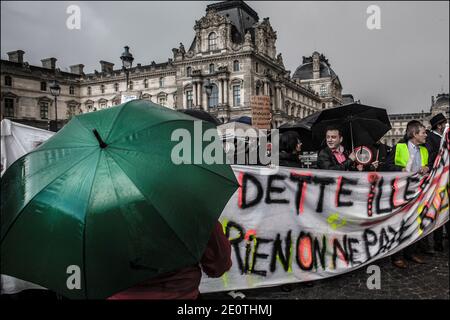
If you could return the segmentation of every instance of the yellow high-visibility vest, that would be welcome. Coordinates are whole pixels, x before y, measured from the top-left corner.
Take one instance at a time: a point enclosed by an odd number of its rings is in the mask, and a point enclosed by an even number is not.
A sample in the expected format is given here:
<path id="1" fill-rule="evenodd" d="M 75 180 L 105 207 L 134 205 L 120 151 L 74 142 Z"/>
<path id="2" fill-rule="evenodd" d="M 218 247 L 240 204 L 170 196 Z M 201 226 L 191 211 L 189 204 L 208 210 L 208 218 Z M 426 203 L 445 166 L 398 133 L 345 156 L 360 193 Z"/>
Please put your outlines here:
<path id="1" fill-rule="evenodd" d="M 408 162 L 410 156 L 407 144 L 405 143 L 400 143 L 396 145 L 395 161 L 395 165 L 400 167 L 405 168 Z M 425 146 L 424 148 L 423 146 L 419 146 L 420 153 L 421 157 L 421 165 L 423 166 L 427 166 L 428 164 L 428 158 L 429 156 L 428 151 Z"/>

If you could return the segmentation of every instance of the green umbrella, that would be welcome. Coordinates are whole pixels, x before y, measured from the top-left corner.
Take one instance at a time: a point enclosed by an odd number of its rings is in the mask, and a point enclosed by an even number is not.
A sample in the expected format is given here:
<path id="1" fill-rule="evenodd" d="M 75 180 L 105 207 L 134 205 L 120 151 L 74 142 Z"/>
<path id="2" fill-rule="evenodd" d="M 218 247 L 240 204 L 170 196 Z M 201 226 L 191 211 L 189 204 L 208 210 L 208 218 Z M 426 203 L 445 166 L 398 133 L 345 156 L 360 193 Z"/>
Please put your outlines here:
<path id="1" fill-rule="evenodd" d="M 1 183 L 1 272 L 44 286 L 70 298 L 104 298 L 159 274 L 197 263 L 201 258 L 214 225 L 232 194 L 237 190 L 237 182 L 230 166 L 221 164 L 174 164 L 171 160 L 172 149 L 180 141 L 171 141 L 172 131 L 183 127 L 191 134 L 193 151 L 194 135 L 194 118 L 148 102 L 135 100 L 113 108 L 74 117 L 62 130 L 37 149 L 16 161 L 3 176 Z M 202 122 L 202 130 L 215 127 L 211 124 Z M 211 142 L 201 142 L 203 148 Z"/>

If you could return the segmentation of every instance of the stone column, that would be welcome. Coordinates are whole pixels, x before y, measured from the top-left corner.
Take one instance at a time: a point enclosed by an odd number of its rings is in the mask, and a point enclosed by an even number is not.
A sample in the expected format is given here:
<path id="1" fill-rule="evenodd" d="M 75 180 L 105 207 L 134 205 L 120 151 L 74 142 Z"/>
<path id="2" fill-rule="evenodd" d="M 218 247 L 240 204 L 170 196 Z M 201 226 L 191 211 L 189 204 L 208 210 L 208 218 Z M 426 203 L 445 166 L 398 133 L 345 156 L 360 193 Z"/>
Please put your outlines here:
<path id="1" fill-rule="evenodd" d="M 222 105 L 223 101 L 223 81 L 224 80 L 220 79 L 218 81 L 218 105 Z"/>
<path id="2" fill-rule="evenodd" d="M 230 80 L 226 79 L 224 81 L 224 92 L 223 90 L 224 96 L 224 103 L 225 105 L 229 105 L 229 98 L 228 81 Z"/>
<path id="3" fill-rule="evenodd" d="M 193 82 L 192 87 L 193 100 L 192 105 L 193 103 L 193 107 L 194 109 L 197 105 L 197 83 L 195 82 Z"/>
<path id="4" fill-rule="evenodd" d="M 202 97 L 203 99 L 202 94 L 202 84 L 203 83 L 199 82 L 197 84 L 197 92 L 198 106 L 201 110 L 202 109 L 203 104 Z"/>

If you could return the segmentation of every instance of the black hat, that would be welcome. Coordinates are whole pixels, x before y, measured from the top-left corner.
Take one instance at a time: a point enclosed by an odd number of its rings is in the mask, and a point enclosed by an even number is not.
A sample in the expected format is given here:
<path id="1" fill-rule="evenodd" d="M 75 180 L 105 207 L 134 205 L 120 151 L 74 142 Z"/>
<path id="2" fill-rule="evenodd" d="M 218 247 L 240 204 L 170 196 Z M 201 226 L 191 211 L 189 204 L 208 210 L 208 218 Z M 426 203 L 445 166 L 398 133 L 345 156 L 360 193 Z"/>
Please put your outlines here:
<path id="1" fill-rule="evenodd" d="M 441 123 L 447 121 L 446 117 L 441 113 L 440 113 L 431 118 L 430 123 L 432 129 L 435 129 L 436 126 Z"/>

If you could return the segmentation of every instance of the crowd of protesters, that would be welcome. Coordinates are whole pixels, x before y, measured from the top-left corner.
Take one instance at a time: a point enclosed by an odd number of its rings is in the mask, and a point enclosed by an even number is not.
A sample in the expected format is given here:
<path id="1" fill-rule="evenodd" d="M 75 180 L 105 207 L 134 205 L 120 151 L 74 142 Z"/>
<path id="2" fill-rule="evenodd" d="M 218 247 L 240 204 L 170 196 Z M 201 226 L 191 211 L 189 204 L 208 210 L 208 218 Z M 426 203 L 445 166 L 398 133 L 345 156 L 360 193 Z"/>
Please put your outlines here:
<path id="1" fill-rule="evenodd" d="M 392 148 L 378 141 L 373 146 L 366 146 L 371 149 L 372 159 L 364 164 L 358 161 L 356 152 L 352 150 L 345 150 L 342 132 L 339 127 L 331 126 L 327 128 L 325 139 L 326 146 L 318 152 L 316 168 L 324 170 L 355 171 L 394 171 L 413 172 L 422 175 L 428 174 L 439 151 L 442 137 L 446 126 L 447 120 L 443 114 L 439 114 L 430 119 L 431 130 L 426 130 L 425 126 L 419 121 L 415 120 L 408 122 L 404 137 Z M 407 261 L 422 264 L 426 262 L 422 255 L 432 255 L 436 252 L 444 251 L 443 240 L 443 231 L 444 227 L 448 238 L 448 223 L 443 227 L 432 232 L 433 244 L 433 251 L 430 246 L 431 235 L 393 255 L 392 262 L 398 268 L 407 268 Z M 286 166 L 303 168 L 300 158 L 302 141 L 300 135 L 293 131 L 287 131 L 280 136 L 280 166 Z"/>

